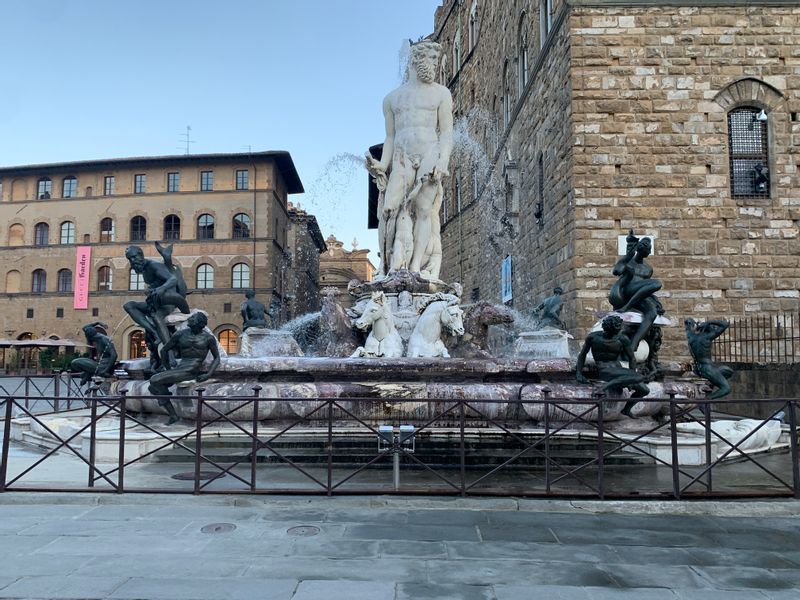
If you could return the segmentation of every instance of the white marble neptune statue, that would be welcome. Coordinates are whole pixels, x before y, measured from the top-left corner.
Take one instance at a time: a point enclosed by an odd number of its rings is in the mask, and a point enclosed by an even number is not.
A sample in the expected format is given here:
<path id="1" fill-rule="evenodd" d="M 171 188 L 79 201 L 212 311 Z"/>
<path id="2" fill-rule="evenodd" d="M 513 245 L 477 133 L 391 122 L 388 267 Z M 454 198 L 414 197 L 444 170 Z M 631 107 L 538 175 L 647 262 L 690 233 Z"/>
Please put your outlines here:
<path id="1" fill-rule="evenodd" d="M 439 212 L 443 194 L 442 178 L 449 175 L 448 165 L 453 145 L 452 97 L 448 88 L 435 82 L 441 46 L 432 41 L 420 41 L 411 46 L 407 81 L 386 96 L 383 104 L 386 132 L 382 156 L 379 161 L 367 154 L 366 167 L 375 178 L 380 194 L 378 204 L 379 229 L 378 233 L 381 258 L 381 273 L 385 275 L 400 269 L 407 269 L 435 279 L 439 278 L 442 256 Z"/>

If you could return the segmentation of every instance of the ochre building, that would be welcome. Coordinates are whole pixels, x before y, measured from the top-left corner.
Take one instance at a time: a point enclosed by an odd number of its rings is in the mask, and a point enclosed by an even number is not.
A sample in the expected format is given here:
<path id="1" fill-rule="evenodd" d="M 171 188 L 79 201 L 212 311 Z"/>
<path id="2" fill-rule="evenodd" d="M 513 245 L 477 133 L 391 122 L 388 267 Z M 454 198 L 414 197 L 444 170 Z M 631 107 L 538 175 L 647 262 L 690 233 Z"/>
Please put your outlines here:
<path id="1" fill-rule="evenodd" d="M 348 284 L 354 279 L 361 281 L 371 281 L 375 273 L 375 268 L 369 260 L 369 250 L 357 248 L 355 239 L 351 250 L 344 249 L 344 244 L 332 234 L 326 239 L 327 251 L 320 256 L 320 282 L 322 295 L 333 292 L 338 302 L 345 308 L 352 306 L 356 300 L 348 292 Z"/>
<path id="2" fill-rule="evenodd" d="M 611 308 L 606 300 L 622 238 L 629 229 L 654 237 L 654 255 L 649 259 L 664 287 L 658 295 L 677 326 L 665 331 L 667 355 L 687 355 L 682 326 L 683 318 L 739 317 L 756 313 L 774 314 L 797 309 L 800 283 L 800 115 L 800 5 L 789 1 L 577 0 L 447 0 L 436 10 L 434 38 L 445 46 L 440 79 L 453 92 L 456 117 L 456 149 L 442 211 L 444 259 L 442 279 L 462 282 L 468 298 L 501 301 L 501 262 L 511 256 L 513 307 L 526 312 L 559 285 L 565 290 L 564 320 L 572 333 L 581 338 L 595 320 L 594 312 Z"/>
<path id="3" fill-rule="evenodd" d="M 291 281 L 286 275 L 290 261 L 288 195 L 304 192 L 289 152 L 273 151 L 241 154 L 212 154 L 114 159 L 0 168 L 0 269 L 2 337 L 14 339 L 49 337 L 83 340 L 81 325 L 96 319 L 107 324 L 121 359 L 140 355 L 144 347 L 142 333 L 121 307 L 130 298 L 144 299 L 144 285 L 124 256 L 128 245 L 139 245 L 148 257 L 160 260 L 153 242 L 173 245 L 174 258 L 181 265 L 189 290 L 188 305 L 209 312 L 209 325 L 227 350 L 234 353 L 241 326 L 240 306 L 247 288 L 255 288 L 258 298 L 268 306 L 273 296 L 284 304 L 283 321 L 308 308 L 295 302 L 287 304 Z M 81 246 L 90 250 L 88 309 L 75 310 L 76 257 Z"/>

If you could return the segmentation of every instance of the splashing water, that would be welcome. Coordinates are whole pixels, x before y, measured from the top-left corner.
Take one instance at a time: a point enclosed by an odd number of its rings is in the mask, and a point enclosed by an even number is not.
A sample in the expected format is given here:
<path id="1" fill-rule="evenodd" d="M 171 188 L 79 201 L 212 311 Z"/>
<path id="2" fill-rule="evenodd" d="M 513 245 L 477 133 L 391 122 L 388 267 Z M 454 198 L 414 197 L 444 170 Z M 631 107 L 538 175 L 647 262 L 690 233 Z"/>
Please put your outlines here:
<path id="1" fill-rule="evenodd" d="M 314 343 L 317 341 L 321 334 L 320 320 L 321 314 L 321 310 L 301 315 L 282 325 L 279 329 L 290 333 L 298 343 L 303 351 L 307 355 L 312 351 Z"/>
<path id="2" fill-rule="evenodd" d="M 410 40 L 406 39 L 401 42 L 401 45 L 398 51 L 398 81 L 402 83 L 408 80 L 408 67 L 410 59 L 410 46 L 411 48 Z"/>

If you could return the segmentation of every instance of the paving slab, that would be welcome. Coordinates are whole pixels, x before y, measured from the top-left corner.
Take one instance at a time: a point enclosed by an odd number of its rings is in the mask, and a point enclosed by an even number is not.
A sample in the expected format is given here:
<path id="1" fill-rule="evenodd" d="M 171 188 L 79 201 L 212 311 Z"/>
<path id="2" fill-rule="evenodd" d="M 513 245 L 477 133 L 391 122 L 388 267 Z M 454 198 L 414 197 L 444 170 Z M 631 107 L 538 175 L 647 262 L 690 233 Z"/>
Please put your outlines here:
<path id="1" fill-rule="evenodd" d="M 725 567 L 698 567 L 694 569 L 711 583 L 710 587 L 722 589 L 735 589 L 748 588 L 758 590 L 781 590 L 785 589 L 800 590 L 800 571 L 792 569 L 768 570 L 739 565 L 735 568 Z"/>
<path id="2" fill-rule="evenodd" d="M 514 584 L 526 583 L 530 585 L 543 584 L 582 587 L 591 585 L 617 587 L 615 580 L 606 572 L 593 564 L 543 561 L 504 560 L 490 561 L 479 559 L 469 560 L 463 559 L 456 561 L 447 561 L 433 560 L 427 561 L 431 581 L 437 583 L 463 583 L 473 585 L 480 585 L 499 582 Z"/>
<path id="3" fill-rule="evenodd" d="M 414 557 L 419 559 L 430 558 L 446 558 L 448 555 L 448 545 L 444 542 L 409 541 L 407 540 L 383 540 L 378 542 L 378 554 L 382 557 L 386 558 L 395 557 Z"/>
<path id="4" fill-rule="evenodd" d="M 426 541 L 459 540 L 479 541 L 479 535 L 476 527 L 472 526 L 401 525 L 394 527 L 379 525 L 368 525 L 354 524 L 347 527 L 344 537 L 373 540 L 377 539 Z"/>
<path id="5" fill-rule="evenodd" d="M 620 590 L 604 588 L 596 588 L 590 587 L 585 589 L 589 599 L 590 600 L 678 600 L 674 592 L 668 589 L 656 588 L 631 588 Z"/>
<path id="6" fill-rule="evenodd" d="M 23 577 L 0 590 L 0 598 L 46 598 L 54 600 L 69 599 L 97 599 L 106 598 L 126 581 L 127 577 L 99 576 L 93 577 L 55 576 Z"/>
<path id="7" fill-rule="evenodd" d="M 235 600 L 245 598 L 257 598 L 261 600 L 290 600 L 297 586 L 297 580 L 275 579 L 214 578 L 144 578 L 136 577 L 128 580 L 121 585 L 108 597 L 112 599 L 127 600 L 137 600 L 145 598 L 149 600 Z"/>
<path id="8" fill-rule="evenodd" d="M 327 598 L 334 599 L 340 598 L 350 600 L 395 600 L 395 583 L 385 582 L 361 581 L 330 581 L 304 580 L 299 585 L 291 600 L 319 600 Z"/>
<path id="9" fill-rule="evenodd" d="M 496 600 L 531 600 L 535 599 L 550 600 L 589 600 L 588 594 L 584 588 L 568 586 L 538 585 L 493 585 Z"/>
<path id="10" fill-rule="evenodd" d="M 286 558 L 277 558 L 252 564 L 243 575 L 252 578 L 282 578 L 333 580 L 413 582 L 428 581 L 428 568 L 425 562 L 409 558 L 375 559 L 349 559 L 309 558 L 294 556 Z"/>
<path id="11" fill-rule="evenodd" d="M 65 576 L 76 573 L 81 567 L 91 560 L 89 556 L 38 555 L 34 557 L 26 553 L 16 554 L 11 553 L 0 556 L 0 577 L 16 577 Z M 99 573 L 97 571 L 87 573 L 90 575 Z"/>
<path id="12" fill-rule="evenodd" d="M 698 572 L 691 567 L 687 566 L 653 565 L 631 565 L 618 564 L 614 565 L 607 565 L 603 568 L 613 579 L 620 588 L 652 588 L 675 589 L 707 589 L 715 587 L 708 580 L 703 578 Z"/>
<path id="13" fill-rule="evenodd" d="M 397 593 L 394 600 L 495 600 L 496 597 L 491 585 L 439 584 L 413 583 L 402 583 L 397 585 Z"/>
<path id="14" fill-rule="evenodd" d="M 748 590 L 749 591 L 713 590 L 675 590 L 676 600 L 768 600 L 768 596 L 765 592 Z"/>
<path id="15" fill-rule="evenodd" d="M 502 560 L 506 559 L 559 561 L 563 562 L 604 563 L 624 562 L 619 559 L 615 548 L 599 544 L 593 544 L 584 546 L 549 543 L 536 543 L 485 541 L 478 543 L 447 541 L 448 556 L 452 558 L 480 558 L 486 560 Z"/>

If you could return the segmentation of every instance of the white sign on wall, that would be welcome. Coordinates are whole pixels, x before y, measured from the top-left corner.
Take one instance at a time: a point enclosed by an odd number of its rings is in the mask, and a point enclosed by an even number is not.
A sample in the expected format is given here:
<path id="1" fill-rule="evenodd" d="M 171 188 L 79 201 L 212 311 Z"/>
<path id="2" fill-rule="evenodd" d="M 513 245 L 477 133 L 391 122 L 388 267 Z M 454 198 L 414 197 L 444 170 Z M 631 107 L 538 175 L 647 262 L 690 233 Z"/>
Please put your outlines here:
<path id="1" fill-rule="evenodd" d="M 501 302 L 505 303 L 511 301 L 513 297 L 512 290 L 512 258 L 510 254 L 501 262 Z"/>
<path id="2" fill-rule="evenodd" d="M 627 250 L 627 235 L 618 236 L 618 255 L 622 256 L 626 254 Z M 636 237 L 640 239 L 645 238 L 650 238 L 652 248 L 651 255 L 656 255 L 655 242 L 655 236 L 649 235 L 640 235 Z"/>

